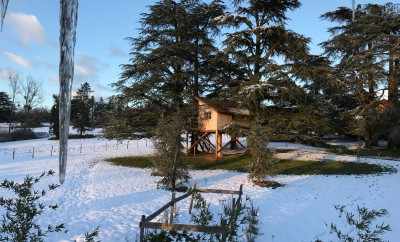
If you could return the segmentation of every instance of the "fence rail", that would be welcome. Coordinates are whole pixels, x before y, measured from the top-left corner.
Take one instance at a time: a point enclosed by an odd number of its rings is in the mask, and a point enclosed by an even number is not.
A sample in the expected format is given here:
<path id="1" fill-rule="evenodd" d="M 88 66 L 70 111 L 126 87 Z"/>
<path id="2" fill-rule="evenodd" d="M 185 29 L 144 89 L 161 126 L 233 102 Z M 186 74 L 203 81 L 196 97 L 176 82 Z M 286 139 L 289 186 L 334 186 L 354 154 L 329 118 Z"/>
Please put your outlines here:
<path id="1" fill-rule="evenodd" d="M 196 192 L 205 193 L 229 194 L 234 195 L 238 195 L 237 201 L 235 198 L 232 198 L 232 206 L 236 207 L 240 206 L 241 199 L 243 192 L 243 185 L 241 185 L 238 191 L 231 190 L 217 189 L 212 189 L 196 188 L 196 185 L 186 193 L 176 198 L 173 197 L 171 200 L 159 209 L 148 216 L 142 215 L 141 220 L 139 224 L 140 232 L 140 242 L 145 242 L 145 229 L 158 229 L 176 231 L 185 231 L 200 232 L 214 234 L 222 234 L 225 232 L 223 227 L 219 225 L 209 226 L 198 225 L 188 224 L 173 224 L 171 218 L 168 223 L 154 222 L 150 222 L 170 207 L 174 207 L 176 203 L 189 197 L 192 196 L 190 201 L 189 214 L 191 213 L 194 195 Z"/>

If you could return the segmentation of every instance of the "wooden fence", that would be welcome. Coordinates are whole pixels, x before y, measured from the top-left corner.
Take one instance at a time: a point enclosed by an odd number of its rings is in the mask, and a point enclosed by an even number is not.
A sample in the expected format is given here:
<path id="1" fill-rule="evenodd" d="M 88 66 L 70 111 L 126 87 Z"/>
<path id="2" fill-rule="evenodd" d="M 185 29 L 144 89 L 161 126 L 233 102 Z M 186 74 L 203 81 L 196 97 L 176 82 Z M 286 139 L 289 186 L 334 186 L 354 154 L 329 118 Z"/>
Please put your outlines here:
<path id="1" fill-rule="evenodd" d="M 232 190 L 212 189 L 206 189 L 196 188 L 196 186 L 192 189 L 186 193 L 176 198 L 173 197 L 170 202 L 169 202 L 156 211 L 150 215 L 146 216 L 142 214 L 141 220 L 139 224 L 140 232 L 140 242 L 145 242 L 145 229 L 156 229 L 176 231 L 183 231 L 200 232 L 214 234 L 222 234 L 225 232 L 223 227 L 218 225 L 213 226 L 209 226 L 186 224 L 172 224 L 172 216 L 168 223 L 154 222 L 150 222 L 171 206 L 172 209 L 176 203 L 189 197 L 192 196 L 190 202 L 189 210 L 189 214 L 191 214 L 193 203 L 194 195 L 196 192 L 205 193 L 210 193 L 227 194 L 238 195 L 237 201 L 235 198 L 232 198 L 232 206 L 236 207 L 240 206 L 241 199 L 243 192 L 243 185 L 240 185 L 240 189 L 237 191 Z"/>

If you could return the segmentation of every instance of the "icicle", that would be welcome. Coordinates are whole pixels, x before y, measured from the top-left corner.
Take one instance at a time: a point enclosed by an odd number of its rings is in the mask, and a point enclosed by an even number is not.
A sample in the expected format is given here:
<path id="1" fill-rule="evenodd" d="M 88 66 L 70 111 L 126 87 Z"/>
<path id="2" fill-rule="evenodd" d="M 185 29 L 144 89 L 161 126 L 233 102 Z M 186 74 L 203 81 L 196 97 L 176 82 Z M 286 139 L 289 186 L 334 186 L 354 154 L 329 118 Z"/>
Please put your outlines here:
<path id="1" fill-rule="evenodd" d="M 0 31 L 2 31 L 3 27 L 3 25 L 5 17 L 6 14 L 9 1 L 10 0 L 0 0 Z"/>
<path id="2" fill-rule="evenodd" d="M 59 179 L 61 184 L 65 181 L 65 177 L 67 161 L 68 142 L 71 107 L 71 92 L 74 73 L 74 53 L 76 38 L 76 31 L 78 11 L 78 0 L 60 0 L 60 52 L 59 75 L 60 86 L 59 113 L 60 126 L 59 139 L 60 143 L 59 162 Z"/>

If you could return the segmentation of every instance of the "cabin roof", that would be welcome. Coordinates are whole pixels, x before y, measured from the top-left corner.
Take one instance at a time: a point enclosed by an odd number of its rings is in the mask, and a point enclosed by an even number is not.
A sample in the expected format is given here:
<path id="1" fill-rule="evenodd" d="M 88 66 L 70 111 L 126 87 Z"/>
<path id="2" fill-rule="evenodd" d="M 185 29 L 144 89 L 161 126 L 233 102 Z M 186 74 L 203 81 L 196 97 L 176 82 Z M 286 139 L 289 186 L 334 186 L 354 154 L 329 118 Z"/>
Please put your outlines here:
<path id="1" fill-rule="evenodd" d="M 239 104 L 231 101 L 226 101 L 220 102 L 201 97 L 196 97 L 197 100 L 203 102 L 217 111 L 217 112 L 225 114 L 235 115 L 250 116 L 250 111 L 247 109 L 239 108 Z"/>

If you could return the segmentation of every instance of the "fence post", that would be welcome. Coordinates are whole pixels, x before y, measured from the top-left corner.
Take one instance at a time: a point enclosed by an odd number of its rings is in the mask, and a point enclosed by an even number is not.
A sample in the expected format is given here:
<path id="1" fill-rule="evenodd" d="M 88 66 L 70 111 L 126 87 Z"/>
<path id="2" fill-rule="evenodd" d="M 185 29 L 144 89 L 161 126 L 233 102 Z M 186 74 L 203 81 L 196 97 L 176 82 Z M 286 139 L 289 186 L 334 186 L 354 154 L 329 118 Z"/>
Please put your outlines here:
<path id="1" fill-rule="evenodd" d="M 129 148 L 129 142 L 128 140 L 126 145 L 127 151 Z"/>
<path id="2" fill-rule="evenodd" d="M 13 150 L 12 157 L 14 161 L 15 158 L 15 148 L 13 148 Z"/>
<path id="3" fill-rule="evenodd" d="M 51 154 L 51 158 L 53 154 L 53 148 L 54 148 L 52 144 L 51 149 L 51 153 L 50 151 Z"/>
<path id="4" fill-rule="evenodd" d="M 145 219 L 145 215 L 142 215 L 141 220 L 140 224 L 139 222 L 140 232 L 140 242 L 144 242 L 144 235 Z"/>
<path id="5" fill-rule="evenodd" d="M 34 158 L 35 150 L 34 146 L 32 149 L 32 158 Z"/>
<path id="6" fill-rule="evenodd" d="M 241 202 L 241 198 L 243 193 L 243 184 L 240 185 L 239 194 L 239 198 L 238 198 Z"/>
<path id="7" fill-rule="evenodd" d="M 82 142 L 80 145 L 80 154 L 82 154 Z"/>
<path id="8" fill-rule="evenodd" d="M 173 191 L 172 194 L 172 198 L 171 202 L 172 200 L 171 210 L 169 222 L 170 225 L 171 223 L 172 225 L 174 216 L 175 208 L 175 191 Z"/>
<path id="9" fill-rule="evenodd" d="M 196 188 L 197 184 L 194 184 L 193 189 L 193 190 L 189 206 L 189 214 L 193 213 L 192 212 L 193 205 L 194 195 L 196 191 Z"/>

